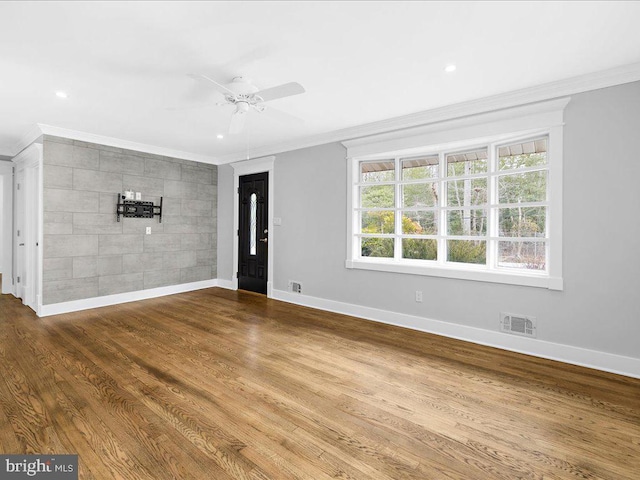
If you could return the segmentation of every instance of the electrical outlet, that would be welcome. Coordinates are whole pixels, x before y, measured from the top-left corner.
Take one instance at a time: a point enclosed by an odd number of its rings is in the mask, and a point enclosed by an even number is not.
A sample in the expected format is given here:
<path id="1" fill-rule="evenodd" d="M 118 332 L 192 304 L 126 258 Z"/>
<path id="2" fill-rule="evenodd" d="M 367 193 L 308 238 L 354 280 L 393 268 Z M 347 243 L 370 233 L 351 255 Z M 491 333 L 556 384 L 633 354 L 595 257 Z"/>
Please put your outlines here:
<path id="1" fill-rule="evenodd" d="M 419 291 L 415 291 L 415 301 L 419 303 L 421 303 L 423 300 L 423 292 L 418 290 Z"/>
<path id="2" fill-rule="evenodd" d="M 149 235 L 151 234 L 151 228 L 152 227 L 148 226 L 146 228 L 146 234 Z"/>

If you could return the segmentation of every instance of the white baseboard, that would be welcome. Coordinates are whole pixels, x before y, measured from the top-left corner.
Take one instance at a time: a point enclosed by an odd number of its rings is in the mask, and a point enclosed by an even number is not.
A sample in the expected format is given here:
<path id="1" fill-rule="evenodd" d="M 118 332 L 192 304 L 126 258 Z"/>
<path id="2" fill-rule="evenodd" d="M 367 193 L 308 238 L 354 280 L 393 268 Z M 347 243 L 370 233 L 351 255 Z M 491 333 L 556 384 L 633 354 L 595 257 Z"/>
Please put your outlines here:
<path id="1" fill-rule="evenodd" d="M 130 302 L 180 293 L 219 286 L 219 280 L 215 279 L 207 280 L 176 285 L 111 295 L 45 305 L 40 308 L 39 316 L 42 317 L 78 311 L 112 305 Z"/>
<path id="2" fill-rule="evenodd" d="M 511 335 L 503 333 L 405 314 L 340 302 L 273 289 L 272 298 L 283 301 L 327 311 L 344 314 L 388 324 L 444 336 L 524 354 L 563 362 L 636 378 L 640 378 L 640 359 L 628 357 L 562 344 Z"/>
<path id="3" fill-rule="evenodd" d="M 237 290 L 237 281 L 232 280 L 218 279 L 217 282 L 217 286 L 223 288 L 231 290 Z"/>

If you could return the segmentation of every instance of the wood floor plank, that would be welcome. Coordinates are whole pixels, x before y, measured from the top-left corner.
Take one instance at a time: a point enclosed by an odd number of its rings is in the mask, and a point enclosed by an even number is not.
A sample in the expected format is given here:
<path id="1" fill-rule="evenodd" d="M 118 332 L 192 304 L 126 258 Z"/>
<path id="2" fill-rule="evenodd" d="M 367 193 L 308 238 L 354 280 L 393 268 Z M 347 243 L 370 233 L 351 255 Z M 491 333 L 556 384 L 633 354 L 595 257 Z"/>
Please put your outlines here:
<path id="1" fill-rule="evenodd" d="M 640 380 L 629 378 L 275 301 L 254 294 L 216 289 L 204 290 L 40 319 L 12 296 L 0 295 L 0 451 L 4 453 L 79 453 L 81 479 L 249 479 L 254 480 L 311 479 L 397 480 L 402 479 L 635 479 L 640 468 Z"/>

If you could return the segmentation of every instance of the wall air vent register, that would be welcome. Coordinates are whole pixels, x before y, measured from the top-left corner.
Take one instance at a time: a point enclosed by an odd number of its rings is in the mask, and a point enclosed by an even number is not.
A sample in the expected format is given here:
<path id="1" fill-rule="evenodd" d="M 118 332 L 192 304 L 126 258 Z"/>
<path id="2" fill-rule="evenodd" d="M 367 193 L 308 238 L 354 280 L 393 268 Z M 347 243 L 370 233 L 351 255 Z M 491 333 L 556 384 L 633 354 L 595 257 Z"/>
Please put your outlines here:
<path id="1" fill-rule="evenodd" d="M 529 337 L 536 337 L 536 317 L 506 313 L 500 313 L 500 327 L 502 332 Z"/>

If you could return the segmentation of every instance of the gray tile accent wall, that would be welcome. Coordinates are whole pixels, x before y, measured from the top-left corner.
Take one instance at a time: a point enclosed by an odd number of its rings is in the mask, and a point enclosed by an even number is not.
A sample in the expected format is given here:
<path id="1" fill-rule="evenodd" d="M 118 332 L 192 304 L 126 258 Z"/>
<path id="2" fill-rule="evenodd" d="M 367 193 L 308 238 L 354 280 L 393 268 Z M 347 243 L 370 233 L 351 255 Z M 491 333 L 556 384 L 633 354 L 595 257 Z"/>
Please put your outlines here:
<path id="1" fill-rule="evenodd" d="M 44 136 L 44 220 L 43 305 L 217 278 L 216 242 L 217 234 L 217 166 L 50 136 Z M 118 223 L 115 216 L 117 195 L 126 189 L 142 192 L 142 200 L 158 203 L 163 196 L 163 220 L 151 219 L 121 218 Z M 151 235 L 145 233 L 146 227 L 151 227 Z"/>

